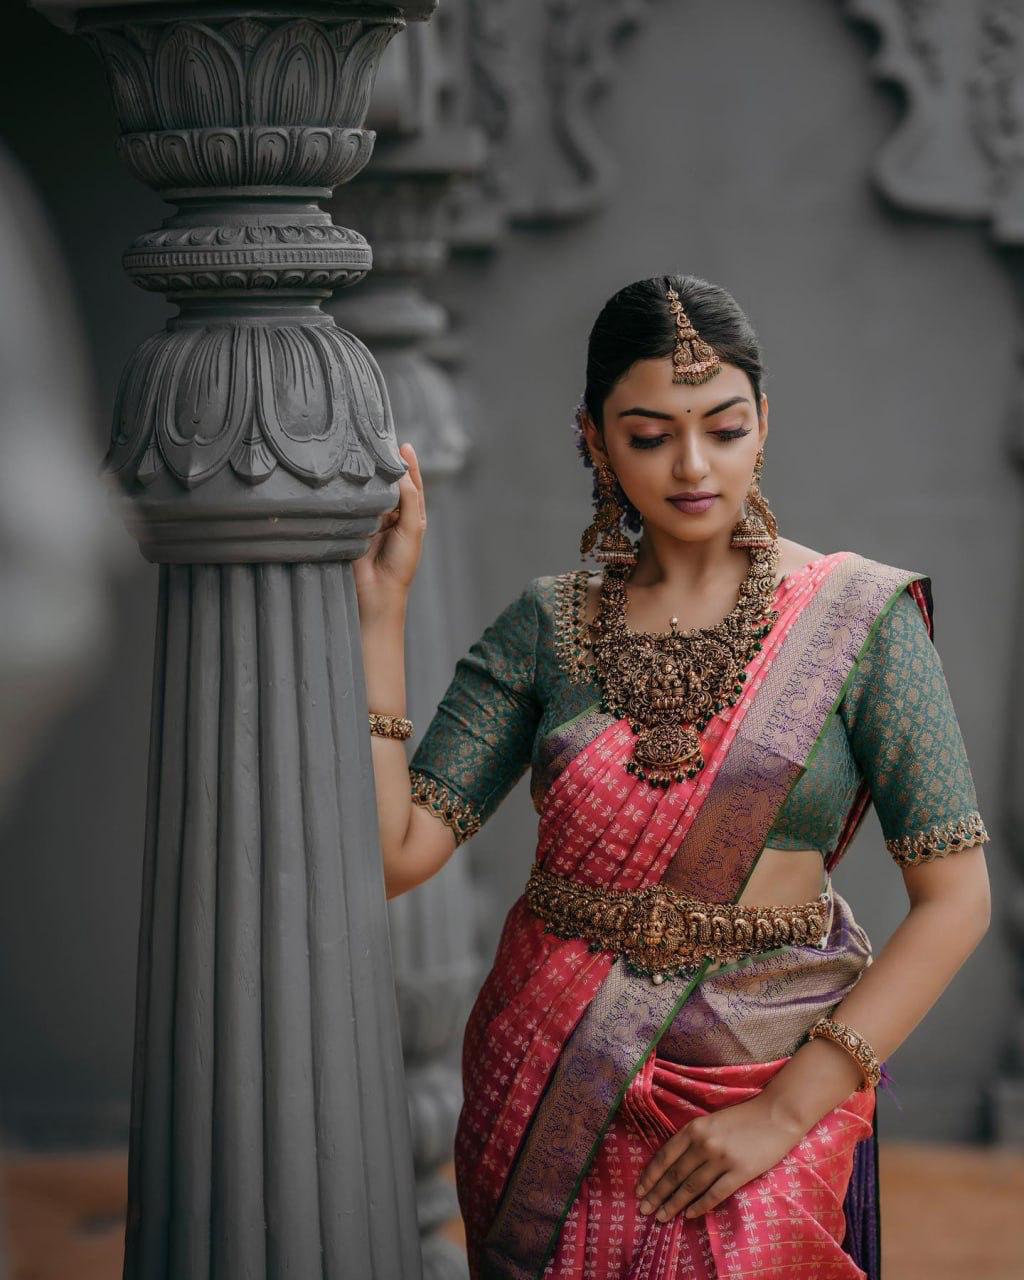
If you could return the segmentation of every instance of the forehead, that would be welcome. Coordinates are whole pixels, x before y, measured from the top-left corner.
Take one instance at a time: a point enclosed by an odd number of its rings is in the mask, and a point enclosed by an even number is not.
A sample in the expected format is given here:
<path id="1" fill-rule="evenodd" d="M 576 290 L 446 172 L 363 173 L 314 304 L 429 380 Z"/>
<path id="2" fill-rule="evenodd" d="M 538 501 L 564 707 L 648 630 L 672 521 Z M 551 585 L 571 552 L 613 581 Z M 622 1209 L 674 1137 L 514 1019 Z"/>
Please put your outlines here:
<path id="1" fill-rule="evenodd" d="M 723 362 L 719 372 L 707 381 L 696 385 L 672 382 L 673 366 L 670 356 L 656 359 L 643 359 L 635 362 L 613 387 L 605 403 L 614 410 L 636 404 L 670 413 L 684 412 L 688 409 L 698 413 L 732 396 L 741 395 L 753 401 L 751 384 L 745 372 L 735 365 Z"/>

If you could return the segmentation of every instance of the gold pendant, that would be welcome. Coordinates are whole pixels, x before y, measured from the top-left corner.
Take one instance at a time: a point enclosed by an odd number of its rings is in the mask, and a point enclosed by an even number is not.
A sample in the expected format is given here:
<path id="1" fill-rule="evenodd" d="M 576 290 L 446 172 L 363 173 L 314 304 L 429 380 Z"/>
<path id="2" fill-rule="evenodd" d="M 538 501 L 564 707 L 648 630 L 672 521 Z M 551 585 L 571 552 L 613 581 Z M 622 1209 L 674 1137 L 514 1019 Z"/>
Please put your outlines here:
<path id="1" fill-rule="evenodd" d="M 698 732 L 691 726 L 686 724 L 661 724 L 648 727 L 639 726 L 631 760 L 627 765 L 627 770 L 653 786 L 667 787 L 672 781 L 680 782 L 695 775 L 704 765 Z"/>

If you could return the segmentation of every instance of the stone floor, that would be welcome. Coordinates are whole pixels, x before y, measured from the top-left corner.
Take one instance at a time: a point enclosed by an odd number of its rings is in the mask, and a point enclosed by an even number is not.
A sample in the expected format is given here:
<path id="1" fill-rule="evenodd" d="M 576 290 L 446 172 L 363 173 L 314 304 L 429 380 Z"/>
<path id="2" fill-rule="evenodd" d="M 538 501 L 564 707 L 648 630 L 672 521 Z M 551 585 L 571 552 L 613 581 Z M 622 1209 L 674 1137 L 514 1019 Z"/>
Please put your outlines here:
<path id="1" fill-rule="evenodd" d="M 880 1148 L 883 1207 L 884 1280 L 1021 1280 L 1024 1275 L 1024 1155 L 973 1147 L 890 1143 Z M 8 1154 L 2 1176 L 8 1238 L 9 1280 L 120 1280 L 126 1179 L 126 1154 L 117 1151 L 87 1155 L 47 1156 Z M 460 1238 L 459 1224 L 452 1224 L 449 1235 Z"/>

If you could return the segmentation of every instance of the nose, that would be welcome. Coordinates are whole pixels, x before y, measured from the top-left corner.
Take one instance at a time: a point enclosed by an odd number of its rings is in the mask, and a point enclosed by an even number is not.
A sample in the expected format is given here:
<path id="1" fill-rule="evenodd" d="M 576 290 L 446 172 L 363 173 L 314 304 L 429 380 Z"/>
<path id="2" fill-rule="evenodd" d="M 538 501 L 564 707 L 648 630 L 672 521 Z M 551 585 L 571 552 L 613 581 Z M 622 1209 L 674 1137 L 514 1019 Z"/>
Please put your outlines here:
<path id="1" fill-rule="evenodd" d="M 696 430 L 684 430 L 681 435 L 673 463 L 673 475 L 675 479 L 695 487 L 708 473 L 709 468 L 703 442 L 703 433 Z"/>

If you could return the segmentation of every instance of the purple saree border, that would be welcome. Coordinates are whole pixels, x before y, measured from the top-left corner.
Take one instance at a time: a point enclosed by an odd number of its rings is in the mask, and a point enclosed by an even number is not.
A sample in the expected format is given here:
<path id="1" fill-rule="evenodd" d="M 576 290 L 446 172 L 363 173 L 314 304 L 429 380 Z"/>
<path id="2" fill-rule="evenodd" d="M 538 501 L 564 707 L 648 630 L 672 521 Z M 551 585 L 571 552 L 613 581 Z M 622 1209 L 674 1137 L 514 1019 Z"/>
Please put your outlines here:
<path id="1" fill-rule="evenodd" d="M 710 900 L 736 901 L 756 865 L 766 837 L 793 784 L 803 772 L 880 617 L 908 583 L 925 576 L 849 553 L 838 553 L 829 571 L 793 623 L 759 686 L 698 815 L 661 881 Z M 556 1246 L 561 1226 L 630 1081 L 704 975 L 707 964 L 681 990 L 671 981 L 658 985 L 629 973 L 618 959 L 572 1033 L 531 1119 L 481 1250 L 482 1280 L 538 1280 Z"/>

